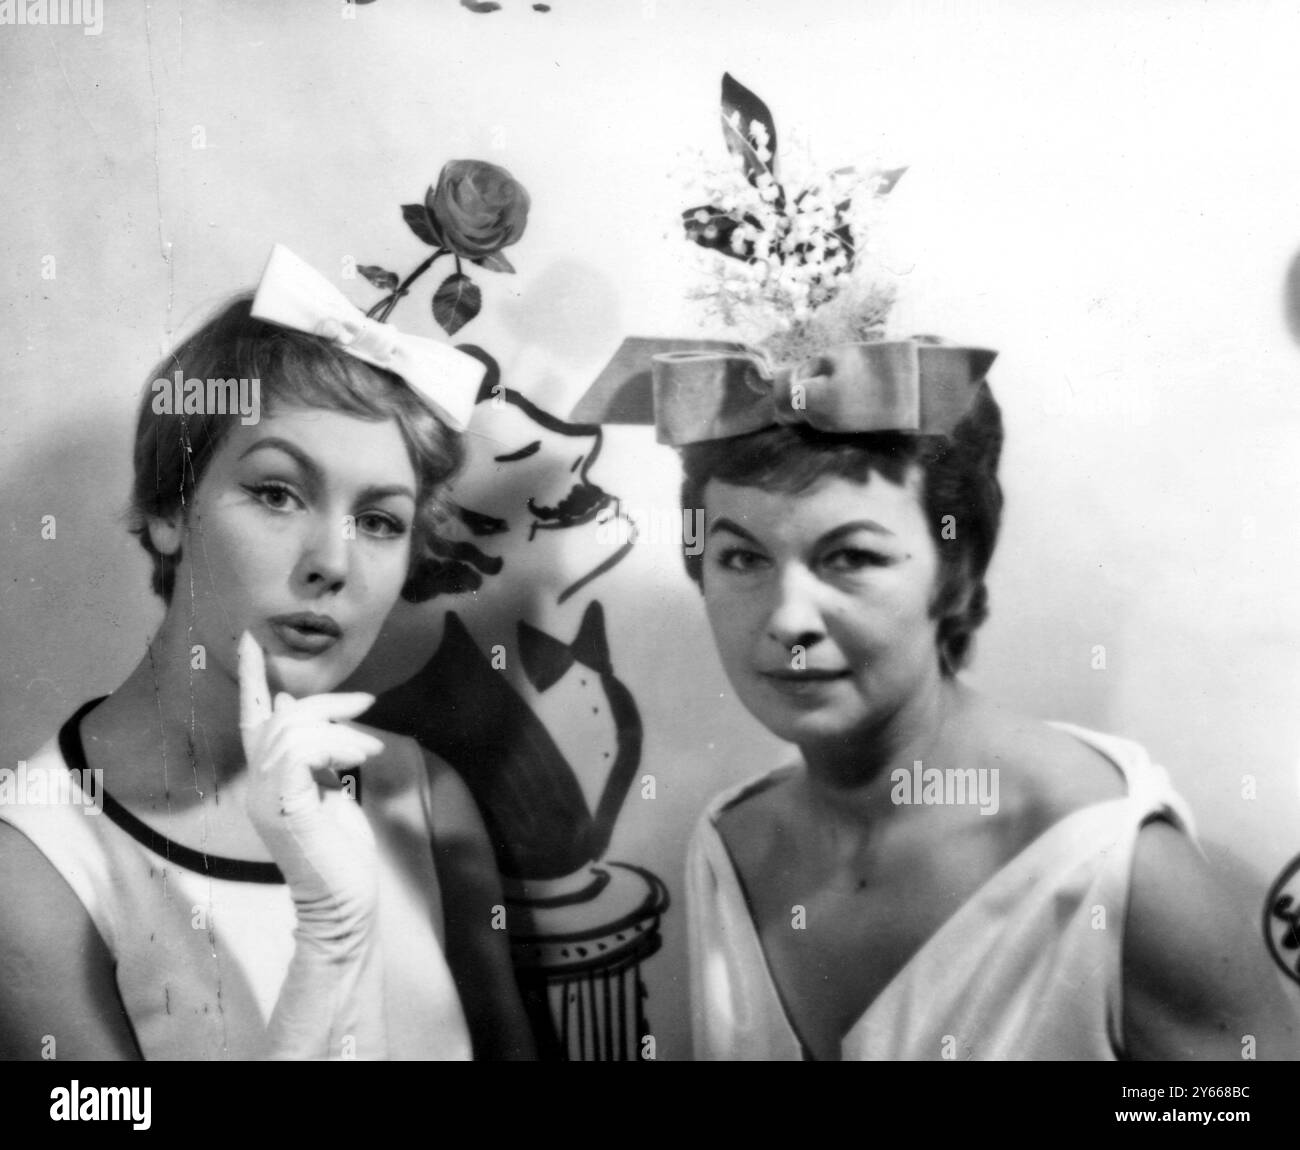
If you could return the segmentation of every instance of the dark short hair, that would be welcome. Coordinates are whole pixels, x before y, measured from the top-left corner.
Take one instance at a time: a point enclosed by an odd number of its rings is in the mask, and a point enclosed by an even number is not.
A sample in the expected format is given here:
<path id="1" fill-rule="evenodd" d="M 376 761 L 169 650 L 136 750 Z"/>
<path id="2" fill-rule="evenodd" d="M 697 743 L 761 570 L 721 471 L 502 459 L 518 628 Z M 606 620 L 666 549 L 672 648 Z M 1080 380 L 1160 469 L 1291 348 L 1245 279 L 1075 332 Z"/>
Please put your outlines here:
<path id="1" fill-rule="evenodd" d="M 684 471 L 682 507 L 703 510 L 705 488 L 710 480 L 787 494 L 800 494 L 828 475 L 866 484 L 873 472 L 901 485 L 913 465 L 920 471 L 922 507 L 939 555 L 939 574 L 930 616 L 938 619 L 938 656 L 943 674 L 952 675 L 969 661 L 973 634 L 989 615 L 985 575 L 995 547 L 1004 500 L 997 473 L 1003 440 L 1001 411 L 986 383 L 981 384 L 969 411 L 949 436 L 897 433 L 827 434 L 802 425 L 778 425 L 740 437 L 689 444 L 681 449 Z M 703 555 L 688 548 L 684 557 L 689 576 L 702 587 Z"/>
<path id="2" fill-rule="evenodd" d="M 437 531 L 449 514 L 445 488 L 464 462 L 462 438 L 435 415 L 398 376 L 357 359 L 324 338 L 266 323 L 251 317 L 252 295 L 245 293 L 231 300 L 154 367 L 140 405 L 135 438 L 130 528 L 153 561 L 152 590 L 170 603 L 179 553 L 164 556 L 153 545 L 148 528 L 150 517 L 165 517 L 189 505 L 212 458 L 240 417 L 239 413 L 155 413 L 153 381 L 171 381 L 178 370 L 184 379 L 259 379 L 261 415 L 272 413 L 279 405 L 321 408 L 375 421 L 396 420 L 417 477 L 417 506 L 412 531 L 411 565 L 402 595 L 412 602 L 427 597 L 431 568 L 440 567 L 439 548 L 445 549 Z"/>

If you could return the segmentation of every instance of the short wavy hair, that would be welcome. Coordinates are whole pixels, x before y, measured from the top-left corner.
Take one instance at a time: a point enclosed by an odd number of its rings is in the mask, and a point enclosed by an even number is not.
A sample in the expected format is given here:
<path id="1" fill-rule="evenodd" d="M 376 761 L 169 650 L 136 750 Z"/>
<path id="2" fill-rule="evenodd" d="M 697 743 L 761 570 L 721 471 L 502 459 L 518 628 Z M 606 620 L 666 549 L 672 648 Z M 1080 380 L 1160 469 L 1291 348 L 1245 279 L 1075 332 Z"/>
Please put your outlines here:
<path id="1" fill-rule="evenodd" d="M 149 533 L 150 518 L 167 516 L 189 506 L 211 460 L 240 417 L 239 413 L 161 414 L 153 410 L 153 380 L 171 380 L 178 370 L 184 379 L 259 379 L 261 414 L 271 414 L 278 406 L 320 408 L 374 421 L 396 420 L 417 477 L 417 506 L 412 531 L 411 565 L 401 595 L 414 603 L 430 596 L 447 548 L 438 531 L 450 515 L 445 489 L 464 463 L 463 437 L 448 426 L 395 374 L 364 363 L 326 339 L 260 321 L 251 316 L 252 294 L 244 293 L 230 301 L 154 367 L 140 405 L 135 436 L 130 528 L 152 560 L 152 589 L 167 602 L 171 600 L 180 552 L 167 556 L 155 549 Z"/>
<path id="2" fill-rule="evenodd" d="M 682 508 L 703 510 L 705 488 L 710 480 L 786 494 L 801 494 L 825 476 L 834 476 L 865 484 L 874 472 L 901 485 L 913 465 L 920 470 L 922 507 L 939 555 L 939 574 L 929 613 L 939 621 L 936 644 L 942 674 L 952 676 L 969 662 L 974 633 L 988 617 L 988 595 L 985 576 L 995 548 L 1004 503 L 997 470 L 1004 439 L 1001 411 L 986 382 L 981 384 L 970 409 L 949 436 L 897 433 L 827 434 L 802 425 L 780 425 L 739 437 L 688 444 L 681 449 L 684 472 Z M 703 588 L 703 557 L 697 548 L 684 548 L 687 574 Z"/>

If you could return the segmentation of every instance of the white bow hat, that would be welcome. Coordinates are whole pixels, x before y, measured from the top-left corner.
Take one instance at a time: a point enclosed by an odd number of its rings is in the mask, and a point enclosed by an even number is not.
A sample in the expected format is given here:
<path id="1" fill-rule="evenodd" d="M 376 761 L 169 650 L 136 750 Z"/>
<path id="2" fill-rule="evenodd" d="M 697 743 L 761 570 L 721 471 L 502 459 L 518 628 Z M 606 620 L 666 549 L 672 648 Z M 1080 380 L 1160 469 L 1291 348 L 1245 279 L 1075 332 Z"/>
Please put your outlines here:
<path id="1" fill-rule="evenodd" d="M 486 369 L 483 363 L 474 357 L 433 339 L 403 333 L 393 326 L 367 317 L 321 274 L 282 244 L 276 243 L 272 251 L 256 291 L 251 313 L 254 318 L 325 338 L 350 355 L 400 376 L 451 428 L 463 432 L 470 419 Z"/>

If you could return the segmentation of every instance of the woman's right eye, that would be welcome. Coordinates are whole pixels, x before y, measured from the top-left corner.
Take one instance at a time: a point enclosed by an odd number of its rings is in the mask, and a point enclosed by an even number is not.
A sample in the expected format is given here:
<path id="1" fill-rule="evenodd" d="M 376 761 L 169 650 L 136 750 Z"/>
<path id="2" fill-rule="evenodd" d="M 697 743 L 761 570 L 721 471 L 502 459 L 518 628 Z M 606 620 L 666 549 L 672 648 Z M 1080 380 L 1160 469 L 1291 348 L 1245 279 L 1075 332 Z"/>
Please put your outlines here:
<path id="1" fill-rule="evenodd" d="M 766 562 L 766 557 L 757 551 L 739 547 L 726 547 L 717 555 L 717 565 L 728 570 L 741 573 L 753 571 L 761 568 Z"/>
<path id="2" fill-rule="evenodd" d="M 289 486 L 282 483 L 268 481 L 246 485 L 245 490 L 270 509 L 274 511 L 287 511 L 295 504 L 301 505 L 301 501 Z"/>

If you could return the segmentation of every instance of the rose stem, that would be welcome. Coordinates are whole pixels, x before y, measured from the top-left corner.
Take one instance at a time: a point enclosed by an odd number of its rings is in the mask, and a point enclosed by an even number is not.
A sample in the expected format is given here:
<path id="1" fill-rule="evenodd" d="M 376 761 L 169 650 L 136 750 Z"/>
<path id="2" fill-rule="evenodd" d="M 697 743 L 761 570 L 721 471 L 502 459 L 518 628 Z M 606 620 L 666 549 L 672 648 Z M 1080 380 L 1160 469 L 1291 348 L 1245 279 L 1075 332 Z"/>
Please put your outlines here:
<path id="1" fill-rule="evenodd" d="M 400 299 L 409 294 L 409 290 L 414 281 L 430 268 L 437 258 L 447 253 L 447 249 L 439 248 L 416 268 L 399 286 L 395 291 L 380 301 L 367 312 L 368 318 L 377 318 L 379 322 L 386 322 Z"/>

